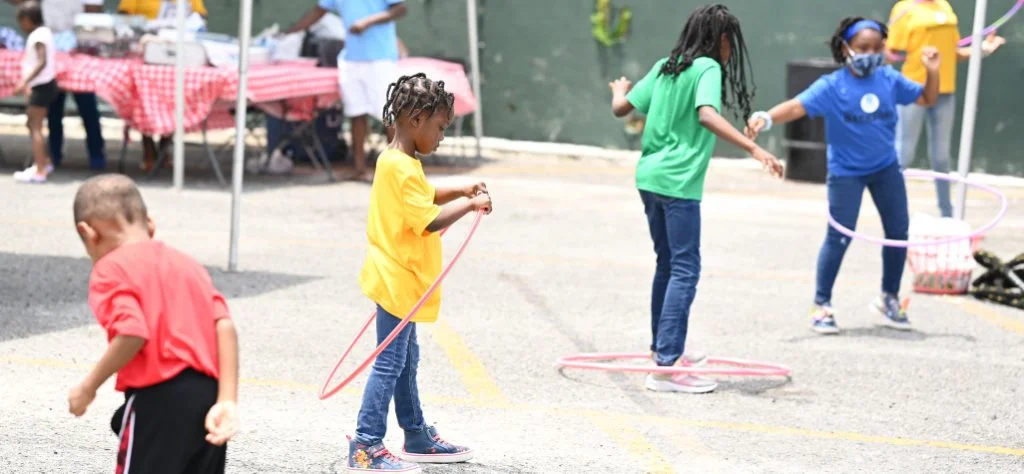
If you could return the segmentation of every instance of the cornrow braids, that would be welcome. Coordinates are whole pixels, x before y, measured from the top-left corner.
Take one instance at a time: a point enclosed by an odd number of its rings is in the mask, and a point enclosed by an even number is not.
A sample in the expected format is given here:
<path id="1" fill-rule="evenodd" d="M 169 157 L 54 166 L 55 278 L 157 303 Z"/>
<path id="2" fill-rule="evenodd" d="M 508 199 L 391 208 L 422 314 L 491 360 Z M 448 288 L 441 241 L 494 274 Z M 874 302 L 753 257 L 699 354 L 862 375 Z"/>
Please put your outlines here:
<path id="1" fill-rule="evenodd" d="M 867 19 L 863 17 L 845 17 L 838 25 L 833 35 L 828 42 L 833 59 L 840 64 L 846 64 L 846 58 L 845 49 L 846 41 L 844 37 L 847 30 L 852 26 L 858 22 Z M 888 32 L 887 26 L 883 23 L 875 21 L 879 27 L 883 40 L 887 38 Z"/>
<path id="2" fill-rule="evenodd" d="M 393 126 L 400 116 L 405 115 L 411 118 L 425 112 L 430 116 L 437 112 L 443 111 L 447 113 L 450 120 L 454 112 L 454 95 L 444 89 L 444 80 L 431 80 L 423 73 L 418 73 L 410 76 L 402 76 L 395 82 L 389 85 L 387 92 L 387 100 L 382 112 L 384 126 Z"/>
<path id="3" fill-rule="evenodd" d="M 737 118 L 746 121 L 752 112 L 751 104 L 756 92 L 751 65 L 739 21 L 723 4 L 699 6 L 689 17 L 671 54 L 660 70 L 660 74 L 677 76 L 691 66 L 696 58 L 703 56 L 712 58 L 722 64 L 721 47 L 723 35 L 729 40 L 732 52 L 728 62 L 722 65 L 723 71 L 722 78 L 723 106 L 734 111 Z M 751 69 L 748 89 L 747 71 Z"/>

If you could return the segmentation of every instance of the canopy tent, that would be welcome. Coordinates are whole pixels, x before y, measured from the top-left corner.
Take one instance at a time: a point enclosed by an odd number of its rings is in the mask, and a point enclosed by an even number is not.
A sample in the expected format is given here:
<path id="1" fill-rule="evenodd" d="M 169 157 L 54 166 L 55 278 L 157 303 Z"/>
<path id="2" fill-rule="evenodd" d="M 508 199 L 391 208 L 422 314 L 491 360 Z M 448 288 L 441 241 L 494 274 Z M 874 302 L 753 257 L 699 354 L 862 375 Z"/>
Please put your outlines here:
<path id="1" fill-rule="evenodd" d="M 238 246 L 240 219 L 240 201 L 242 189 L 244 162 L 245 136 L 244 132 L 247 106 L 247 89 L 248 61 L 251 34 L 252 12 L 252 0 L 241 0 L 239 24 L 239 84 L 235 110 L 236 131 L 232 171 L 232 191 L 231 224 L 228 265 L 228 271 L 237 271 L 238 259 Z M 173 179 L 174 190 L 183 189 L 184 173 L 184 47 L 187 0 L 177 0 L 177 26 L 176 69 L 175 73 L 176 127 L 174 137 L 173 162 L 174 166 Z M 480 99 L 478 32 L 476 0 L 466 0 L 467 24 L 469 44 L 472 88 L 474 95 L 477 99 L 477 108 L 473 113 L 477 158 L 481 155 L 480 142 L 482 135 L 482 106 Z"/>

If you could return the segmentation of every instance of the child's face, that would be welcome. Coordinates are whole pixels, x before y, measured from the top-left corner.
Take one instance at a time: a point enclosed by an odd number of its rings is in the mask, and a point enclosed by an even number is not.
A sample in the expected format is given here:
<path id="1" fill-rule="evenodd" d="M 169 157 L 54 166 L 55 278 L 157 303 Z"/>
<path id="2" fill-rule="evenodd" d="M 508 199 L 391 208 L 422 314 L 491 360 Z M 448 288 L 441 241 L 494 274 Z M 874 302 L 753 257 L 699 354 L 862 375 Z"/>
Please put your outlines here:
<path id="1" fill-rule="evenodd" d="M 720 41 L 721 45 L 720 53 L 721 61 L 723 65 L 728 62 L 731 57 L 732 49 L 731 43 L 727 35 L 723 34 Z"/>
<path id="2" fill-rule="evenodd" d="M 414 135 L 416 149 L 417 153 L 424 155 L 432 154 L 443 140 L 445 131 L 450 124 L 448 110 L 438 109 L 424 120 L 422 114 L 414 118 L 415 136 Z"/>
<path id="3" fill-rule="evenodd" d="M 30 21 L 27 17 L 19 17 L 17 20 L 19 26 L 23 31 L 28 32 L 33 31 L 36 27 L 36 25 Z"/>
<path id="4" fill-rule="evenodd" d="M 874 54 L 884 52 L 885 42 L 880 32 L 873 29 L 864 29 L 855 35 L 849 42 L 850 49 L 859 54 Z M 848 57 L 851 53 L 848 51 L 846 53 Z"/>

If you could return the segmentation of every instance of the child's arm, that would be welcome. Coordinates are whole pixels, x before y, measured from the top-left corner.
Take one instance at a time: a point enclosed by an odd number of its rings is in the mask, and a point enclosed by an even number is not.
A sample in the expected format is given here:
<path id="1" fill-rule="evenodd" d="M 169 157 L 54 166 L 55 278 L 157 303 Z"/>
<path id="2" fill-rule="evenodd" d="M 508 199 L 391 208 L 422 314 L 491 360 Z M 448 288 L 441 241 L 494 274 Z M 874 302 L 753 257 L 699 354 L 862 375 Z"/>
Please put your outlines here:
<path id="1" fill-rule="evenodd" d="M 359 34 L 371 27 L 380 24 L 391 22 L 399 19 L 406 15 L 407 9 L 404 3 L 395 3 L 389 6 L 387 10 L 364 18 L 353 23 L 350 29 L 350 33 Z"/>
<path id="2" fill-rule="evenodd" d="M 698 108 L 699 123 L 717 136 L 750 153 L 753 158 L 762 163 L 766 171 L 777 177 L 782 177 L 783 165 L 771 154 L 757 145 L 754 141 L 750 140 L 723 117 L 717 111 L 713 106 L 708 105 Z"/>
<path id="3" fill-rule="evenodd" d="M 487 188 L 485 182 L 481 182 L 459 187 L 441 187 L 435 188 L 434 204 L 443 205 L 462 197 L 471 198 L 482 192 L 487 192 Z"/>
<path id="4" fill-rule="evenodd" d="M 614 116 L 620 118 L 625 116 L 634 111 L 634 106 L 627 98 L 627 93 L 631 90 L 632 84 L 628 79 L 622 77 L 608 84 L 613 94 L 611 104 L 612 112 Z"/>
<path id="5" fill-rule="evenodd" d="M 96 392 L 101 385 L 114 374 L 131 361 L 142 348 L 146 342 L 145 338 L 123 335 L 117 335 L 112 340 L 101 359 L 80 384 L 72 389 L 69 394 L 69 411 L 76 416 L 82 416 L 95 397 Z"/>
<path id="6" fill-rule="evenodd" d="M 982 48 L 983 56 L 989 56 L 997 50 L 1006 42 L 1005 38 L 996 35 L 996 31 L 992 31 L 983 41 Z M 960 47 L 957 51 L 957 60 L 961 62 L 969 60 L 971 55 L 971 46 L 966 47 Z"/>
<path id="7" fill-rule="evenodd" d="M 466 201 L 461 201 L 442 207 L 440 214 L 427 226 L 426 230 L 430 232 L 437 232 L 450 226 L 470 212 L 483 209 L 488 215 L 491 211 L 491 200 L 489 194 L 483 192 Z"/>
<path id="8" fill-rule="evenodd" d="M 794 98 L 775 106 L 767 112 L 757 112 L 752 114 L 744 131 L 745 135 L 751 140 L 755 140 L 761 131 L 767 127 L 770 128 L 769 124 L 782 124 L 797 120 L 807 115 L 806 110 L 800 100 Z"/>
<path id="9" fill-rule="evenodd" d="M 206 418 L 205 425 L 208 432 L 206 440 L 212 444 L 219 446 L 228 441 L 237 431 L 238 422 L 236 413 L 239 362 L 237 334 L 234 324 L 230 318 L 224 317 L 216 321 L 216 329 L 219 367 L 218 390 L 217 402 L 210 409 Z"/>
<path id="10" fill-rule="evenodd" d="M 22 81 L 17 87 L 15 91 L 15 95 L 27 89 L 30 82 L 36 78 L 47 65 L 46 52 L 46 46 L 42 43 L 38 42 L 34 44 L 35 53 L 39 59 L 39 61 L 34 70 L 25 78 Z"/>
<path id="11" fill-rule="evenodd" d="M 939 64 L 940 60 L 938 50 L 933 47 L 925 47 L 922 52 L 922 61 L 924 62 L 927 72 L 926 82 L 924 86 L 924 90 L 917 102 L 921 105 L 926 106 L 931 106 L 936 103 L 939 93 L 940 80 L 939 73 Z"/>

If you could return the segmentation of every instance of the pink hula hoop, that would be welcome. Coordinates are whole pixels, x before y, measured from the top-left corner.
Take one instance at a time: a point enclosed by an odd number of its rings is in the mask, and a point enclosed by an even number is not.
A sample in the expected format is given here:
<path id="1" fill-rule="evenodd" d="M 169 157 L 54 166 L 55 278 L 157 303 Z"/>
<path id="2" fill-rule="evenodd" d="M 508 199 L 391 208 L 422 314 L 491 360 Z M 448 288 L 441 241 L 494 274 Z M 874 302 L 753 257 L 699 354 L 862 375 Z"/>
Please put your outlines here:
<path id="1" fill-rule="evenodd" d="M 356 344 L 366 332 L 371 322 L 373 322 L 377 314 L 376 310 L 372 311 L 358 333 L 330 372 L 319 392 L 319 399 L 324 400 L 336 394 L 351 382 L 375 360 L 378 355 L 386 349 L 410 321 L 440 284 L 454 265 L 459 259 L 475 232 L 484 214 L 481 209 L 477 215 L 465 239 L 460 245 L 451 261 L 444 267 L 441 273 L 407 315 L 398 325 L 356 369 L 333 388 L 327 389 L 330 383 Z M 448 227 L 441 231 L 442 236 L 447 232 Z"/>
<path id="2" fill-rule="evenodd" d="M 721 365 L 730 367 L 684 366 L 662 366 L 612 363 L 600 361 L 650 360 L 650 353 L 582 353 L 561 357 L 555 363 L 556 367 L 613 372 L 652 373 L 675 375 L 712 375 L 735 376 L 766 377 L 780 376 L 787 377 L 791 374 L 791 369 L 782 365 L 741 359 L 718 357 L 708 357 L 707 362 L 708 366 Z"/>
<path id="3" fill-rule="evenodd" d="M 906 170 L 903 175 L 910 178 L 929 178 L 962 183 L 968 186 L 975 187 L 1000 199 L 1000 212 L 988 223 L 972 233 L 941 239 L 932 239 L 916 241 L 893 240 L 865 235 L 854 231 L 843 226 L 834 219 L 830 212 L 827 212 L 829 225 L 843 235 L 852 239 L 861 240 L 887 247 L 907 248 L 945 244 L 973 239 L 983 235 L 995 227 L 1005 216 L 1008 206 L 1008 201 L 1005 194 L 994 188 L 980 183 L 970 181 L 957 175 L 918 170 Z"/>

